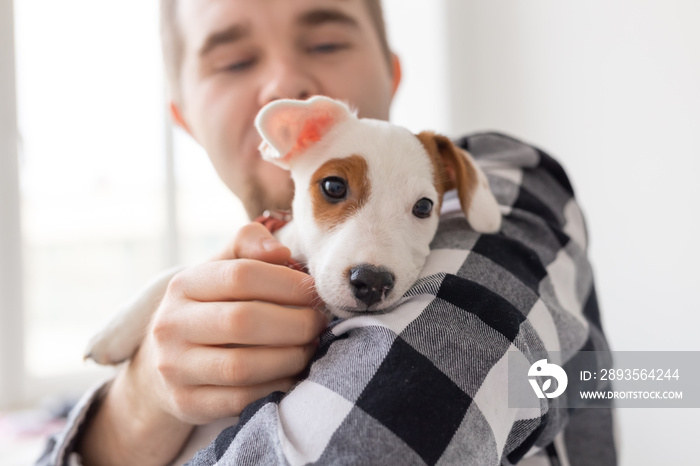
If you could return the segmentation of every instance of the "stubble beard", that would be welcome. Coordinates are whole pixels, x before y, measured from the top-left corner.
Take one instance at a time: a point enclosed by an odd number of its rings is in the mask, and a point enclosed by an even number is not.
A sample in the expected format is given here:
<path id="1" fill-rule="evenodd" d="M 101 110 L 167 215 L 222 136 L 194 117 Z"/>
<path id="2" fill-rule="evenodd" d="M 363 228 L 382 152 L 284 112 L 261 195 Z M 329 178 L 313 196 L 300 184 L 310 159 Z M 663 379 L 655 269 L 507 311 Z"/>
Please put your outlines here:
<path id="1" fill-rule="evenodd" d="M 253 220 L 260 216 L 267 210 L 291 210 L 291 204 L 293 196 L 293 182 L 289 180 L 291 195 L 288 195 L 282 191 L 271 192 L 265 189 L 261 183 L 257 182 L 251 182 L 248 186 L 245 193 L 240 197 L 249 219 Z"/>

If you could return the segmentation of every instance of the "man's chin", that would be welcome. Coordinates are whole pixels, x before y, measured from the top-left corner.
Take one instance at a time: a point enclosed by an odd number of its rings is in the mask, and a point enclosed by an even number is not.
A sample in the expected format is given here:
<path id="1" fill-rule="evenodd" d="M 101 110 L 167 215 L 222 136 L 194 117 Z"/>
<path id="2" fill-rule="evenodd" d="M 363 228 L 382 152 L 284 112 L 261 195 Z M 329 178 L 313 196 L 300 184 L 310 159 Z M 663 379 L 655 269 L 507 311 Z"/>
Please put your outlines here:
<path id="1" fill-rule="evenodd" d="M 253 220 L 260 216 L 267 210 L 291 210 L 291 195 L 288 196 L 280 195 L 276 198 L 264 190 L 259 185 L 255 186 L 251 185 L 246 194 L 239 197 L 249 218 Z"/>

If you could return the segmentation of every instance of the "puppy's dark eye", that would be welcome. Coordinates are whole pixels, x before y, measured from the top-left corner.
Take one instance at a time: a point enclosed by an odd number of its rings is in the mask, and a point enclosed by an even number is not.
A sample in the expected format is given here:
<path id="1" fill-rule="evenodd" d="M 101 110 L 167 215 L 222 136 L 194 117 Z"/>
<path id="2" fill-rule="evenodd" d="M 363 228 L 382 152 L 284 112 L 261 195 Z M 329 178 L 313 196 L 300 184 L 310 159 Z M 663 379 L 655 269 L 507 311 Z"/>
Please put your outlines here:
<path id="1" fill-rule="evenodd" d="M 347 184 L 344 179 L 337 177 L 328 177 L 321 180 L 320 185 L 321 190 L 326 200 L 332 203 L 336 203 L 344 200 L 347 196 Z"/>
<path id="2" fill-rule="evenodd" d="M 430 216 L 433 207 L 433 203 L 430 199 L 422 198 L 415 203 L 412 211 L 413 215 L 419 218 L 426 218 Z"/>

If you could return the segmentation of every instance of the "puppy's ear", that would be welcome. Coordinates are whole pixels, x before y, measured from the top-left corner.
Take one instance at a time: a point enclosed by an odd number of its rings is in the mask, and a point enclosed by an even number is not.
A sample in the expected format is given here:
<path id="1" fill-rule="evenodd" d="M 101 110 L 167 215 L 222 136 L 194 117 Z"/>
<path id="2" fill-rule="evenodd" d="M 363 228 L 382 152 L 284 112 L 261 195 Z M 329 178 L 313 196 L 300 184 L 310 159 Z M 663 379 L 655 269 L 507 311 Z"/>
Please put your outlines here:
<path id="1" fill-rule="evenodd" d="M 339 101 L 323 96 L 316 96 L 304 101 L 285 99 L 273 101 L 261 109 L 256 118 L 255 125 L 263 140 L 259 149 L 264 159 L 272 162 L 288 170 L 294 158 L 318 142 L 329 131 L 338 124 L 354 116 L 347 105 Z"/>
<path id="2" fill-rule="evenodd" d="M 456 188 L 461 205 L 469 224 L 475 231 L 483 233 L 494 233 L 500 229 L 501 221 L 501 215 L 499 206 L 490 189 L 486 176 L 467 152 L 455 146 L 449 138 L 426 131 L 416 135 L 430 155 L 436 170 L 436 184 L 438 191 L 443 192 Z"/>

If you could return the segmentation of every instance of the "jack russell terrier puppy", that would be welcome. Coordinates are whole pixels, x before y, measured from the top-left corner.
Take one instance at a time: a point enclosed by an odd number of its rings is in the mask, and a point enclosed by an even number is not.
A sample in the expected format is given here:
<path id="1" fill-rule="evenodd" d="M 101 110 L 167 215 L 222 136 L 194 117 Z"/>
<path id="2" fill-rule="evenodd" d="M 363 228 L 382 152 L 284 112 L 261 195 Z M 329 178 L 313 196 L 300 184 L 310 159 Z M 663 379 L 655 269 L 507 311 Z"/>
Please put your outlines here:
<path id="1" fill-rule="evenodd" d="M 342 318 L 360 314 L 388 312 L 400 302 L 404 294 L 417 279 L 430 251 L 429 246 L 436 232 L 444 192 L 456 188 L 462 209 L 470 226 L 477 232 L 492 233 L 500 229 L 501 213 L 484 174 L 468 153 L 458 148 L 446 137 L 426 131 L 416 135 L 404 128 L 382 121 L 358 118 L 344 103 L 325 97 L 317 96 L 305 101 L 277 100 L 260 109 L 255 124 L 263 140 L 260 148 L 263 158 L 290 171 L 295 187 L 293 205 L 294 220 L 275 233 L 276 237 L 292 251 L 292 257 L 304 264 L 314 278 L 318 294 L 330 312 Z M 130 358 L 139 346 L 149 322 L 175 271 L 171 270 L 164 273 L 142 291 L 135 300 L 125 305 L 113 321 L 91 341 L 85 356 L 103 364 L 114 364 Z"/>

